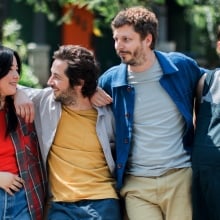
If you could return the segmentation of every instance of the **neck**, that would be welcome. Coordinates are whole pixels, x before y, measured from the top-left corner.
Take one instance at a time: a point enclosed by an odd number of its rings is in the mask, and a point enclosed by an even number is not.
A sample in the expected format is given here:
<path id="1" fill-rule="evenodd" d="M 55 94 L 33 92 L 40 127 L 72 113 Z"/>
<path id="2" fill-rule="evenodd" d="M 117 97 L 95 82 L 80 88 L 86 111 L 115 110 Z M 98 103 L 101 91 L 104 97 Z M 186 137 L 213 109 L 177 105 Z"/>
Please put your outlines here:
<path id="1" fill-rule="evenodd" d="M 128 71 L 138 73 L 138 72 L 142 72 L 146 71 L 151 68 L 154 63 L 156 59 L 156 57 L 154 51 L 152 51 L 146 55 L 145 59 L 137 65 L 128 65 Z"/>
<path id="2" fill-rule="evenodd" d="M 5 97 L 2 97 L 0 94 L 0 110 L 2 110 L 4 108 L 5 104 Z"/>
<path id="3" fill-rule="evenodd" d="M 65 106 L 72 110 L 78 111 L 83 110 L 88 110 L 93 108 L 91 103 L 88 97 L 84 98 L 83 98 L 76 100 L 77 101 L 68 105 Z"/>

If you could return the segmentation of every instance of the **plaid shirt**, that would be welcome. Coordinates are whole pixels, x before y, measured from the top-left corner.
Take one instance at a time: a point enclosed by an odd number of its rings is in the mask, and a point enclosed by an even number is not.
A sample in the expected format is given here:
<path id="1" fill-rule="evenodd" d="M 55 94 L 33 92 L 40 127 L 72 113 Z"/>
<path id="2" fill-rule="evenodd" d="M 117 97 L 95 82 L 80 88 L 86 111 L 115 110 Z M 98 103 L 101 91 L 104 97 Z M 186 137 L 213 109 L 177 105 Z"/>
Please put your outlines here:
<path id="1" fill-rule="evenodd" d="M 20 176 L 25 182 L 24 187 L 28 204 L 28 206 L 32 220 L 43 220 L 43 213 L 45 205 L 46 197 L 47 185 L 47 181 L 44 169 L 40 152 L 39 147 L 37 136 L 33 124 L 25 124 L 22 119 L 18 118 L 19 120 L 19 125 L 17 131 L 10 134 L 15 148 L 17 162 L 19 170 Z"/>

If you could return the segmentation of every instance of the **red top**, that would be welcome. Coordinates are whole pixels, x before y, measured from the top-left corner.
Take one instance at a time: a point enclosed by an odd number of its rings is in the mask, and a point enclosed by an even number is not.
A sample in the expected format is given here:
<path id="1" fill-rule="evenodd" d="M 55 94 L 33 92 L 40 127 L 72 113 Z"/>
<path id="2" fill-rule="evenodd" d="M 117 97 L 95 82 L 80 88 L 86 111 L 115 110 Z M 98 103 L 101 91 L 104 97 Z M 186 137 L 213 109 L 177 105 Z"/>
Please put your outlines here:
<path id="1" fill-rule="evenodd" d="M 32 220 L 41 220 L 43 219 L 45 203 L 46 199 L 47 191 L 47 179 L 45 171 L 43 166 L 43 162 L 41 156 L 36 132 L 33 124 L 26 124 L 23 119 L 18 117 L 18 126 L 16 131 L 10 133 L 9 137 L 5 139 L 6 120 L 6 116 L 4 111 L 0 111 L 0 171 L 5 170 L 18 174 L 24 181 L 24 187 L 26 194 L 26 200 L 27 198 L 29 212 Z"/>
<path id="2" fill-rule="evenodd" d="M 6 121 L 5 112 L 4 110 L 0 110 L 0 171 L 4 171 L 9 172 L 14 174 L 18 174 L 19 173 L 17 164 L 14 146 L 10 135 L 6 137 L 5 138 L 6 126 Z"/>

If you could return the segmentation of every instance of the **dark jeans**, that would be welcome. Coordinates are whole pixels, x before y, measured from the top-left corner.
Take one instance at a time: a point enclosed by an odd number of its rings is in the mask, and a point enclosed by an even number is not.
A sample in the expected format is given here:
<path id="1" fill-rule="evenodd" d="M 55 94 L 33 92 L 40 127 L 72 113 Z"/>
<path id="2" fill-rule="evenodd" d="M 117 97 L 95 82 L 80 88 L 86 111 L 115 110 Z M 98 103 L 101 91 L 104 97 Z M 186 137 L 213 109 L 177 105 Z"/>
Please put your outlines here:
<path id="1" fill-rule="evenodd" d="M 220 220 L 220 168 L 208 167 L 203 166 L 205 167 L 201 167 L 198 169 L 194 169 L 193 180 L 193 186 L 192 190 L 193 200 L 193 220 Z"/>
<path id="2" fill-rule="evenodd" d="M 219 148 L 215 147 L 210 147 L 206 146 L 208 147 L 203 149 L 194 148 L 193 153 L 193 179 L 192 190 L 193 212 L 193 220 L 220 220 L 220 152 Z"/>
<path id="3" fill-rule="evenodd" d="M 77 202 L 51 202 L 48 213 L 48 220 L 102 220 L 121 220 L 120 207 L 119 200 L 113 199 L 103 199 L 101 200 L 85 200 Z"/>

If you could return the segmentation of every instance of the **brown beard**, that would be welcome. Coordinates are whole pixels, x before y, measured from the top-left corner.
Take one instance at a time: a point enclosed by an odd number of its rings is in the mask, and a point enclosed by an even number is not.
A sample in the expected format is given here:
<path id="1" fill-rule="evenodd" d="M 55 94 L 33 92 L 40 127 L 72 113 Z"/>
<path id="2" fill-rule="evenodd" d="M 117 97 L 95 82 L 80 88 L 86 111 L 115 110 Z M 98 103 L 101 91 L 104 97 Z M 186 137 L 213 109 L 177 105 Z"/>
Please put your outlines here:
<path id="1" fill-rule="evenodd" d="M 66 105 L 64 106 L 75 105 L 76 103 L 76 95 L 75 91 L 71 88 L 69 88 L 67 89 L 59 95 L 60 96 L 55 97 L 55 101 L 61 102 L 61 104 Z"/>

